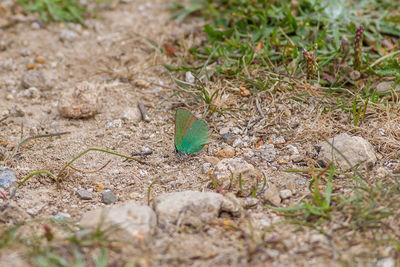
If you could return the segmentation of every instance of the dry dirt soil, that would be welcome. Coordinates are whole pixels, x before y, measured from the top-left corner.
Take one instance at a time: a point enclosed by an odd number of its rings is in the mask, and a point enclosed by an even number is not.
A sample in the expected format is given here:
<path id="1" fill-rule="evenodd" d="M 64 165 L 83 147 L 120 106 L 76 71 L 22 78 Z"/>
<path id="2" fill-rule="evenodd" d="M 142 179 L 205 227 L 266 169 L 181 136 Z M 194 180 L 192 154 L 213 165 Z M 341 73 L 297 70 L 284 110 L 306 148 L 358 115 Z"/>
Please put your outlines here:
<path id="1" fill-rule="evenodd" d="M 210 128 L 210 144 L 197 155 L 184 158 L 174 154 L 174 116 L 177 106 L 188 107 L 199 117 L 203 117 L 205 108 L 186 95 L 178 94 L 170 73 L 162 65 L 178 63 L 179 59 L 163 53 L 147 40 L 151 39 L 158 44 L 178 42 L 185 36 L 187 48 L 202 38 L 198 30 L 201 22 L 195 20 L 179 24 L 170 19 L 163 0 L 135 1 L 103 9 L 97 18 L 87 19 L 87 27 L 75 24 L 54 23 L 39 25 L 32 16 L 0 30 L 0 118 L 8 116 L 0 125 L 0 151 L 9 156 L 14 145 L 26 137 L 50 133 L 71 132 L 62 136 L 32 140 L 23 145 L 16 156 L 6 162 L 16 172 L 18 181 L 30 173 L 39 170 L 47 170 L 56 173 L 72 158 L 89 147 L 96 147 L 128 155 L 133 152 L 154 151 L 151 155 L 140 159 L 149 163 L 145 165 L 100 152 L 90 152 L 72 164 L 75 168 L 88 171 L 98 169 L 110 160 L 106 167 L 96 173 L 83 173 L 70 169 L 68 175 L 58 185 L 47 175 L 36 175 L 18 190 L 12 202 L 26 213 L 27 218 L 44 218 L 60 212 L 70 214 L 73 221 L 79 221 L 83 213 L 103 206 L 100 192 L 102 186 L 117 195 L 119 204 L 132 199 L 141 204 L 147 204 L 147 191 L 152 181 L 161 180 L 152 187 L 152 197 L 165 193 L 188 190 L 213 191 L 208 173 L 203 170 L 204 157 L 212 156 L 226 145 L 219 134 L 221 128 L 239 129 L 238 133 L 244 138 L 249 118 L 258 112 L 254 100 L 243 97 L 226 82 L 215 83 L 222 91 L 218 106 L 244 106 L 255 112 L 226 111 L 223 117 L 216 113 L 205 118 Z M 201 229 L 184 228 L 172 234 L 158 231 L 152 242 L 143 247 L 110 255 L 114 263 L 133 261 L 142 266 L 177 265 L 209 266 L 330 265 L 369 261 L 374 265 L 378 259 L 397 256 L 396 251 L 390 244 L 368 245 L 362 241 L 352 242 L 345 236 L 336 235 L 333 229 L 328 237 L 311 228 L 282 224 L 271 228 L 271 222 L 281 221 L 283 217 L 267 208 L 260 193 L 254 206 L 248 207 L 241 218 L 228 218 L 235 227 L 226 227 L 223 223 L 227 218 Z M 309 176 L 283 174 L 282 170 L 309 166 L 306 159 L 297 165 L 290 158 L 291 152 L 285 141 L 291 140 L 303 157 L 311 162 L 315 159 L 315 144 L 322 140 L 317 132 L 323 132 L 327 138 L 342 132 L 334 126 L 346 124 L 347 116 L 339 113 L 327 116 L 314 112 L 316 104 L 290 101 L 283 92 L 274 96 L 267 94 L 261 96 L 260 105 L 266 117 L 257 124 L 258 129 L 251 139 L 247 139 L 248 148 L 235 148 L 236 157 L 242 157 L 260 141 L 274 144 L 277 154 L 273 162 L 249 161 L 264 173 L 269 184 L 275 184 L 279 190 L 289 189 L 296 193 L 289 199 L 283 200 L 281 207 L 298 202 L 308 194 Z M 88 82 L 96 89 L 98 110 L 94 116 L 82 119 L 65 118 L 59 114 L 58 103 L 65 100 L 66 94 L 83 82 Z M 397 119 L 392 116 L 392 125 L 375 121 L 375 126 L 363 132 L 363 136 L 374 145 L 381 154 L 395 146 L 385 147 L 386 141 L 370 138 L 370 133 L 380 128 L 390 132 Z M 36 90 L 27 91 L 21 83 L 29 68 L 34 68 L 44 76 L 46 85 Z M 74 193 L 78 189 L 93 190 L 93 200 L 82 200 Z M 142 121 L 137 107 L 140 98 L 148 110 L 149 121 Z M 362 259 L 367 254 L 373 258 Z"/>

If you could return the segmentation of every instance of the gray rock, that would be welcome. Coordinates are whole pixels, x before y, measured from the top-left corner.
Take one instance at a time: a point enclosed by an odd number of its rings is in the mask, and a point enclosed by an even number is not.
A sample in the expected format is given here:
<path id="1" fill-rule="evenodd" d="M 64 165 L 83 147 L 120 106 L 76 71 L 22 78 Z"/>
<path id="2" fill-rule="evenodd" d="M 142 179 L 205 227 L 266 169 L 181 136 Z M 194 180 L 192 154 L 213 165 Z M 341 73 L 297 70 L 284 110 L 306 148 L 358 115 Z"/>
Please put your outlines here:
<path id="1" fill-rule="evenodd" d="M 102 195 L 102 202 L 106 204 L 111 204 L 117 202 L 117 197 L 113 192 L 109 190 L 104 190 L 106 191 L 103 191 L 101 195 Z"/>
<path id="2" fill-rule="evenodd" d="M 254 189 L 258 188 L 258 183 L 263 181 L 263 174 L 257 169 L 252 165 L 248 163 L 243 159 L 239 158 L 225 158 L 218 162 L 215 166 L 213 174 L 213 178 L 217 185 L 223 188 L 230 188 L 237 191 L 241 190 L 246 195 L 251 194 Z M 240 188 L 239 178 L 241 178 L 241 182 L 242 188 Z"/>
<path id="3" fill-rule="evenodd" d="M 154 233 L 157 221 L 155 213 L 150 207 L 138 205 L 134 202 L 128 202 L 126 203 L 111 207 L 99 209 L 87 212 L 83 215 L 80 221 L 80 225 L 85 228 L 94 229 L 100 226 L 101 230 L 113 231 L 113 239 L 127 241 L 149 239 Z"/>
<path id="4" fill-rule="evenodd" d="M 277 155 L 275 148 L 273 144 L 265 144 L 256 149 L 256 153 L 263 161 L 270 162 L 274 161 L 276 158 L 276 153 Z"/>
<path id="5" fill-rule="evenodd" d="M 231 133 L 223 133 L 225 134 L 221 134 L 222 139 L 223 137 L 224 142 L 230 145 L 232 145 L 235 140 L 236 136 L 235 134 Z"/>
<path id="6" fill-rule="evenodd" d="M 185 191 L 183 192 L 179 192 L 169 193 L 156 197 L 153 202 L 153 208 L 157 215 L 158 223 L 162 226 L 168 228 L 174 225 L 191 225 L 197 227 L 214 220 L 218 217 L 221 212 L 226 212 L 235 215 L 239 215 L 240 209 L 240 203 L 232 198 L 224 197 L 223 195 L 211 192 Z"/>
<path id="7" fill-rule="evenodd" d="M 281 200 L 277 187 L 273 184 L 269 184 L 264 192 L 263 197 L 264 201 L 268 202 L 275 206 L 279 206 L 280 202 L 281 204 Z"/>
<path id="8" fill-rule="evenodd" d="M 0 187 L 3 187 L 7 188 L 13 183 L 16 181 L 16 176 L 15 171 L 13 171 L 10 169 L 6 167 L 0 167 Z"/>
<path id="9" fill-rule="evenodd" d="M 56 220 L 59 221 L 67 221 L 71 219 L 71 215 L 67 213 L 59 212 L 51 216 Z"/>
<path id="10" fill-rule="evenodd" d="M 40 71 L 34 70 L 28 70 L 23 76 L 21 80 L 21 84 L 23 88 L 27 89 L 33 87 L 37 88 L 38 89 L 43 90 L 47 88 L 46 84 L 46 80 L 44 76 Z"/>
<path id="11" fill-rule="evenodd" d="M 292 194 L 291 190 L 287 189 L 283 189 L 285 190 L 281 190 L 279 193 L 280 198 L 283 199 L 287 199 L 291 197 L 292 195 Z"/>
<path id="12" fill-rule="evenodd" d="M 395 84 L 394 83 L 393 81 L 382 81 L 384 82 L 380 82 L 376 87 L 376 92 L 389 92 L 393 90 L 400 91 L 400 84 L 397 84 L 394 89 L 391 87 Z"/>
<path id="13" fill-rule="evenodd" d="M 76 194 L 83 200 L 91 200 L 93 198 L 92 193 L 88 191 L 83 189 L 80 189 L 76 191 Z"/>
<path id="14" fill-rule="evenodd" d="M 320 149 L 318 156 L 319 159 L 327 165 L 333 162 L 338 168 L 343 170 L 347 170 L 351 169 L 355 165 L 361 163 L 361 168 L 370 168 L 376 163 L 377 159 L 375 152 L 371 144 L 361 137 L 355 136 L 351 136 L 346 133 L 341 134 L 328 140 L 328 142 L 322 142 L 317 146 L 321 148 Z M 333 145 L 336 149 L 331 146 Z"/>

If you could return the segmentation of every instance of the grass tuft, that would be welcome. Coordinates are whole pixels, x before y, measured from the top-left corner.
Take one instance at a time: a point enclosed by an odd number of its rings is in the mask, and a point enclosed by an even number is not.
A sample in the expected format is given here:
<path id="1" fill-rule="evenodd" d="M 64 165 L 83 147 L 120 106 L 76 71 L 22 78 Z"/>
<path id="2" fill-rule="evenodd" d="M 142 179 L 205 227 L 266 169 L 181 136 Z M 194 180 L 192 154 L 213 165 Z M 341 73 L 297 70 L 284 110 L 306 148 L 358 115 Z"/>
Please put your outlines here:
<path id="1" fill-rule="evenodd" d="M 80 3 L 78 0 L 18 0 L 18 4 L 22 6 L 27 12 L 38 13 L 40 14 L 40 17 L 43 22 L 57 21 L 64 22 L 74 22 L 79 23 L 85 25 L 84 15 L 87 11 Z"/>

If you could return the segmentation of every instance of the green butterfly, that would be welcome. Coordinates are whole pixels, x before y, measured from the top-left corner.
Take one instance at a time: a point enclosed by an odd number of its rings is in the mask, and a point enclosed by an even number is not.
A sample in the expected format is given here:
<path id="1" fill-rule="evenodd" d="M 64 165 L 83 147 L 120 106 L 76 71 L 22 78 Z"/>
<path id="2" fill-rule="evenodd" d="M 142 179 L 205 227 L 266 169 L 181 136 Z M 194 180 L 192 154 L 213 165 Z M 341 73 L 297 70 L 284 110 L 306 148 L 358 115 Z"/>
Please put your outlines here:
<path id="1" fill-rule="evenodd" d="M 199 120 L 191 113 L 187 110 L 182 108 L 178 108 L 176 113 L 175 122 L 175 149 L 180 153 L 185 155 L 198 153 L 208 142 L 208 136 L 209 136 L 207 124 L 203 120 Z"/>

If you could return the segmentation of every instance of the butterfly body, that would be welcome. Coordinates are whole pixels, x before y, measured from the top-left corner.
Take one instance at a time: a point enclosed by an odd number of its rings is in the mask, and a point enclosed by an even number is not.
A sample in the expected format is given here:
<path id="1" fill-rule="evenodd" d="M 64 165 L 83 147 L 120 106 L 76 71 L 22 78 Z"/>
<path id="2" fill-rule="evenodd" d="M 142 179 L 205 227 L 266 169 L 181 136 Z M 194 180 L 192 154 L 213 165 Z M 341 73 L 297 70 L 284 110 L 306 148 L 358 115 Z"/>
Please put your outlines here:
<path id="1" fill-rule="evenodd" d="M 204 120 L 199 120 L 192 114 L 188 110 L 181 108 L 179 108 L 176 113 L 175 124 L 175 147 L 178 152 L 185 155 L 198 153 L 208 142 L 208 127 Z"/>

